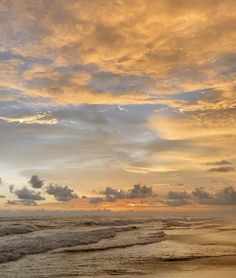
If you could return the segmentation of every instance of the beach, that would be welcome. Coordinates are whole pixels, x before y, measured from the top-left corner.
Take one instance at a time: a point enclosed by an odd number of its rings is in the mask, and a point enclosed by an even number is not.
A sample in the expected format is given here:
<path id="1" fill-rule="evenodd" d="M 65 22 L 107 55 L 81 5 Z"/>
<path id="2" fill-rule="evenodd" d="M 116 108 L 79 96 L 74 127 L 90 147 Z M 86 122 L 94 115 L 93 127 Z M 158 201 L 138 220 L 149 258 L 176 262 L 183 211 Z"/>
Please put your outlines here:
<path id="1" fill-rule="evenodd" d="M 141 218 L 124 216 L 119 218 L 113 216 L 96 218 L 87 216 L 85 217 L 34 217 L 24 217 L 20 219 L 8 218 L 2 218 L 0 229 L 0 267 L 1 277 L 7 278 L 16 277 L 22 278 L 29 277 L 110 277 L 114 276 L 123 277 L 161 277 L 165 278 L 172 277 L 176 278 L 195 277 L 235 277 L 236 271 L 236 228 L 235 221 L 218 218 L 186 217 L 147 217 Z"/>

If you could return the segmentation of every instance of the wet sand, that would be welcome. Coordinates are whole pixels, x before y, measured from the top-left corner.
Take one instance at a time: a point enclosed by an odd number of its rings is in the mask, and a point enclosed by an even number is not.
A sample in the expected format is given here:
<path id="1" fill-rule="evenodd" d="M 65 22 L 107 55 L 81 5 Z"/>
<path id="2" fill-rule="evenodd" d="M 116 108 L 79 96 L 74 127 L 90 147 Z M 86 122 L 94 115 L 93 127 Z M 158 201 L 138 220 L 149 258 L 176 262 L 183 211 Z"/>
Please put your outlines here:
<path id="1" fill-rule="evenodd" d="M 236 256 L 222 256 L 220 257 L 213 257 L 209 258 L 193 259 L 188 261 L 168 262 L 159 262 L 154 266 L 152 262 L 152 274 L 141 275 L 141 277 L 148 278 L 155 278 L 153 277 L 162 278 L 236 278 Z M 127 278 L 131 277 L 135 277 L 132 275 L 121 276 Z M 103 276 L 105 277 L 109 277 L 111 276 Z M 136 276 L 139 277 L 139 275 Z"/>

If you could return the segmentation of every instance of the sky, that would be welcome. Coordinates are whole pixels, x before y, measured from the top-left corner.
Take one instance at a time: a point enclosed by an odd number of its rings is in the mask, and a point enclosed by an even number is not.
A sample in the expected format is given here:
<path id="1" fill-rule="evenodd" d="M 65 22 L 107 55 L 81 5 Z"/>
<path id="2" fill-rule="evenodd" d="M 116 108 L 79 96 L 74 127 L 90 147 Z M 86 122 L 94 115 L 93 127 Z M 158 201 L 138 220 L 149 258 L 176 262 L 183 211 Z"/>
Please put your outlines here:
<path id="1" fill-rule="evenodd" d="M 219 209 L 236 205 L 236 96 L 236 2 L 232 0 L 162 0 L 158 1 L 146 0 L 69 0 L 1 0 L 0 6 L 0 209 L 113 209 L 117 210 L 134 209 L 167 209 L 174 207 L 200 210 L 204 207 Z"/>

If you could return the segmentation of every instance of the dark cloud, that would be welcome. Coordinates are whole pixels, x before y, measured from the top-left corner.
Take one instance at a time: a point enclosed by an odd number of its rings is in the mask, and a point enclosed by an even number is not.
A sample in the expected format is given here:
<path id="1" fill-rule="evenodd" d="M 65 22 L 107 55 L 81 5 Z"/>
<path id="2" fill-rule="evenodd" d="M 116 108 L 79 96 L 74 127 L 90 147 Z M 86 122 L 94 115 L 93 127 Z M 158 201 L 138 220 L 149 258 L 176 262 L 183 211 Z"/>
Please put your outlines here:
<path id="1" fill-rule="evenodd" d="M 45 200 L 45 198 L 41 196 L 40 192 L 36 192 L 27 188 L 28 187 L 25 187 L 21 189 L 17 189 L 14 191 L 15 195 L 19 198 L 17 199 L 30 200 L 35 200 L 33 201 L 40 200 Z"/>
<path id="2" fill-rule="evenodd" d="M 222 205 L 236 205 L 236 191 L 232 186 L 228 186 L 230 187 L 227 187 L 215 194 L 215 199 L 217 204 Z"/>
<path id="3" fill-rule="evenodd" d="M 236 191 L 233 187 L 229 186 L 214 194 L 208 192 L 201 188 L 196 188 L 192 193 L 193 196 L 197 202 L 197 203 L 201 204 L 218 205 L 236 205 Z"/>
<path id="4" fill-rule="evenodd" d="M 185 192 L 178 192 L 170 191 L 167 195 L 165 201 L 164 199 L 163 203 L 168 205 L 171 206 L 181 206 L 185 205 L 190 204 L 190 200 L 188 200 L 192 197 L 189 194 L 184 191 Z"/>
<path id="5" fill-rule="evenodd" d="M 29 183 L 33 188 L 37 188 L 38 189 L 43 187 L 44 183 L 44 181 L 40 179 L 37 175 L 33 175 L 29 181 Z"/>
<path id="6" fill-rule="evenodd" d="M 24 199 L 22 200 L 7 200 L 7 204 L 10 205 L 18 205 L 31 206 L 35 206 L 38 204 L 34 201 L 36 200 Z"/>
<path id="7" fill-rule="evenodd" d="M 137 184 L 138 185 L 134 185 L 133 188 L 132 188 L 126 192 L 120 189 L 115 189 L 109 186 L 104 189 L 106 190 L 100 191 L 100 194 L 104 195 L 104 197 L 92 198 L 90 201 L 90 203 L 94 203 L 109 202 L 114 202 L 121 199 L 135 199 L 133 198 L 145 199 L 145 198 L 154 196 L 154 194 L 152 188 L 145 185 L 144 186 Z"/>
<path id="8" fill-rule="evenodd" d="M 99 197 L 93 197 L 95 198 L 91 198 L 90 201 L 91 204 L 98 204 L 104 202 L 104 199 Z"/>
<path id="9" fill-rule="evenodd" d="M 212 166 L 217 165 L 228 165 L 233 164 L 229 161 L 225 160 L 221 160 L 219 161 L 215 161 L 206 163 L 206 165 L 214 165 Z"/>
<path id="10" fill-rule="evenodd" d="M 66 186 L 62 186 L 57 184 L 51 184 L 46 188 L 46 192 L 50 195 L 53 195 L 57 201 L 69 201 L 73 199 L 77 199 L 78 197 L 74 190 Z"/>
<path id="11" fill-rule="evenodd" d="M 134 185 L 132 189 L 128 191 L 127 198 L 131 198 L 129 199 L 136 198 L 145 198 L 150 197 L 154 195 L 153 192 L 152 187 L 145 186 L 147 185 L 142 186 L 138 184 L 139 185 Z"/>
<path id="12" fill-rule="evenodd" d="M 182 183 L 178 183 L 180 184 L 176 184 L 176 186 L 180 186 L 181 187 L 185 185 Z"/>
<path id="13" fill-rule="evenodd" d="M 189 194 L 184 191 L 185 192 L 177 192 L 171 191 L 167 194 L 167 198 L 172 199 L 188 198 L 189 198 Z"/>
<path id="14" fill-rule="evenodd" d="M 0 179 L 0 185 L 3 183 L 2 180 L 1 176 Z"/>
<path id="15" fill-rule="evenodd" d="M 108 195 L 105 197 L 105 200 L 108 202 L 113 202 L 117 201 L 118 198 L 116 196 Z"/>
<path id="16" fill-rule="evenodd" d="M 14 185 L 9 185 L 9 190 L 12 194 L 14 191 Z"/>
<path id="17" fill-rule="evenodd" d="M 6 196 L 2 195 L 0 195 L 0 200 L 2 198 L 6 198 Z"/>
<path id="18" fill-rule="evenodd" d="M 190 204 L 194 204 L 215 205 L 236 205 L 236 191 L 233 187 L 229 186 L 215 193 L 212 193 L 207 191 L 202 188 L 197 188 L 193 191 L 191 193 L 183 192 L 178 192 L 170 191 L 166 196 L 162 202 L 163 203 L 168 205 L 169 206 L 182 206 Z"/>
<path id="19" fill-rule="evenodd" d="M 236 191 L 232 186 L 224 188 L 221 192 L 216 193 L 215 197 L 217 204 L 226 205 L 236 205 Z"/>
<path id="20" fill-rule="evenodd" d="M 231 167 L 226 167 L 228 166 L 225 167 L 221 166 L 223 167 L 212 168 L 207 171 L 212 172 L 231 172 L 235 170 L 235 168 Z"/>
<path id="21" fill-rule="evenodd" d="M 106 201 L 112 202 L 117 200 L 118 199 L 123 199 L 127 198 L 127 192 L 126 194 L 123 190 L 119 189 L 113 189 L 113 188 L 108 186 L 105 190 L 100 192 L 103 195 L 105 195 Z"/>
<path id="22" fill-rule="evenodd" d="M 209 204 L 213 202 L 214 200 L 213 195 L 210 193 L 206 191 L 202 188 L 196 188 L 192 193 L 193 196 L 197 202 L 197 203 L 204 204 Z"/>

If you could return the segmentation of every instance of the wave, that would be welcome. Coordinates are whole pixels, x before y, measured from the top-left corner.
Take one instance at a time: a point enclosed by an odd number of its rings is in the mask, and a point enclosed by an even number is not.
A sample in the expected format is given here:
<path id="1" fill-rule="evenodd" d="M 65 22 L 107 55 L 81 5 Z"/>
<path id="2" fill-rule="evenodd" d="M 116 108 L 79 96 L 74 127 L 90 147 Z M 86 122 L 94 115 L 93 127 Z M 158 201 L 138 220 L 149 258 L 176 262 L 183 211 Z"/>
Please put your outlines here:
<path id="1" fill-rule="evenodd" d="M 152 222 L 159 222 L 162 220 L 159 218 L 151 218 L 145 219 L 140 218 L 136 219 L 116 219 L 110 220 L 112 219 L 104 220 L 90 221 L 86 221 L 80 224 L 83 224 L 89 226 L 121 226 L 134 225 L 147 223 Z"/>
<path id="2" fill-rule="evenodd" d="M 202 259 L 215 258 L 219 258 L 235 256 L 235 254 L 233 251 L 232 253 L 226 254 L 214 255 L 216 254 L 208 255 L 201 255 L 185 256 L 174 257 L 162 258 L 158 258 L 159 261 L 166 262 L 173 262 L 184 261 L 188 261 Z"/>
<path id="3" fill-rule="evenodd" d="M 81 224 L 89 226 L 119 226 L 143 224 L 153 222 L 158 222 L 163 223 L 163 224 L 165 228 L 172 227 L 189 227 L 199 220 L 195 219 L 192 219 L 183 217 L 184 218 L 146 218 L 126 219 L 116 219 L 110 220 L 112 219 L 104 220 L 90 221 L 86 221 L 82 223 L 79 224 Z"/>
<path id="4" fill-rule="evenodd" d="M 137 227 L 133 226 L 129 226 L 127 227 L 116 227 L 104 229 L 95 230 L 91 231 L 57 231 L 41 233 L 40 234 L 22 235 L 21 237 L 17 237 L 6 239 L 0 244 L 0 263 L 3 263 L 19 259 L 20 258 L 25 255 L 36 254 L 42 253 L 53 250 L 59 248 L 76 246 L 77 245 L 86 245 L 96 243 L 103 239 L 108 239 L 114 237 L 117 233 L 134 230 Z"/>
<path id="5" fill-rule="evenodd" d="M 20 225 L 18 226 L 1 226 L 0 229 L 0 237 L 7 236 L 7 235 L 22 234 L 28 233 L 40 230 L 34 225 Z"/>
<path id="6" fill-rule="evenodd" d="M 169 230 L 179 228 L 188 228 L 192 226 L 193 224 L 188 221 L 184 221 L 176 219 L 169 219 L 167 220 L 162 220 L 163 224 L 163 228 L 166 230 Z"/>
<path id="7" fill-rule="evenodd" d="M 145 245 L 157 243 L 163 241 L 166 235 L 164 232 L 159 232 L 144 238 L 137 238 L 136 240 L 126 243 L 122 243 L 110 245 L 103 246 L 97 247 L 95 246 L 94 248 L 93 246 L 85 247 L 85 246 L 68 249 L 61 250 L 60 252 L 71 253 L 84 252 L 103 251 L 113 249 L 122 248 L 126 248 L 134 246 L 143 245 Z"/>

